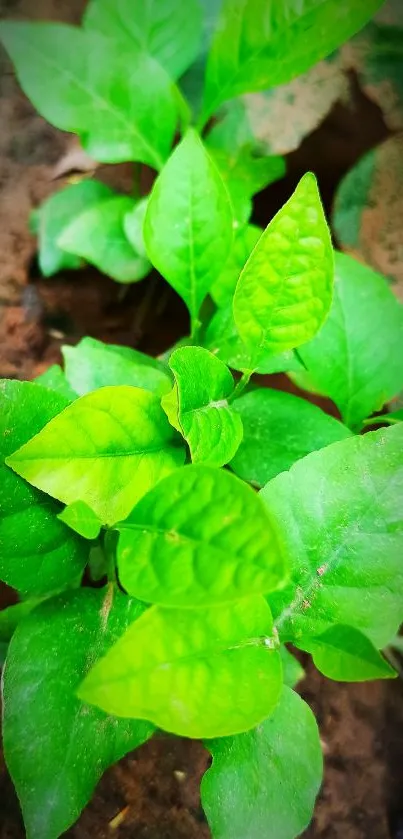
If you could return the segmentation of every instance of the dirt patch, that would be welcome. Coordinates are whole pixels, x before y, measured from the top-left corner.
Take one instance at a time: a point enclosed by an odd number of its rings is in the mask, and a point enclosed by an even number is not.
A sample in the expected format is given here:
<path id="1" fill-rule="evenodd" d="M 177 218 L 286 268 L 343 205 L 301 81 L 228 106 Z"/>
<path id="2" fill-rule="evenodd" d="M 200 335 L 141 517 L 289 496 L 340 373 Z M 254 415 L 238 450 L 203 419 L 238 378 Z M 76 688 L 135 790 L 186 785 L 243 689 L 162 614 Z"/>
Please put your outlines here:
<path id="1" fill-rule="evenodd" d="M 348 685 L 328 682 L 310 666 L 308 678 L 302 683 L 301 693 L 314 710 L 320 726 L 325 758 L 325 781 L 316 809 L 313 823 L 304 835 L 308 839 L 401 839 L 402 815 L 401 789 L 403 781 L 402 757 L 403 751 L 403 685 L 401 681 Z M 70 839 L 179 839 L 209 839 L 210 833 L 200 804 L 199 789 L 200 780 L 209 763 L 208 755 L 201 743 L 159 735 L 123 760 L 105 774 L 94 795 L 77 824 L 65 834 Z M 0 760 L 0 839 L 23 839 L 24 833 L 16 797 L 4 766 Z"/>

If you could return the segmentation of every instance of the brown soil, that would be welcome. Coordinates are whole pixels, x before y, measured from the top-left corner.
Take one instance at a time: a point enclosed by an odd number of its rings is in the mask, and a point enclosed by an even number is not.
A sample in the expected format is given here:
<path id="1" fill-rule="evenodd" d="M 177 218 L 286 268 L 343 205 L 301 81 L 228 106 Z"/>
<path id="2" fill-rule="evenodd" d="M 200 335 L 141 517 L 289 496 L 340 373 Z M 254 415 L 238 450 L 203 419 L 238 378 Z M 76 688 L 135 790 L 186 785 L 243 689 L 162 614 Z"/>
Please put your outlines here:
<path id="1" fill-rule="evenodd" d="M 174 293 L 157 277 L 127 289 L 115 284 L 91 268 L 79 273 L 67 273 L 48 281 L 40 278 L 35 259 L 35 244 L 26 227 L 29 211 L 60 185 L 60 161 L 71 147 L 71 138 L 49 127 L 37 116 L 16 85 L 9 62 L 2 53 L 0 57 L 0 105 L 2 130 L 0 140 L 0 377 L 31 378 L 59 358 L 60 343 L 75 342 L 86 333 L 107 341 L 135 346 L 152 353 L 161 352 L 187 331 L 187 313 Z M 326 762 L 325 780 L 313 823 L 305 835 L 308 839 L 403 839 L 403 804 L 400 796 L 403 782 L 403 686 L 400 680 L 362 685 L 347 685 L 328 682 L 311 667 L 301 691 L 315 712 L 320 725 Z M 201 744 L 160 735 L 106 773 L 79 821 L 66 835 L 74 839 L 208 839 L 209 833 L 200 804 L 198 789 L 200 778 L 208 764 L 208 756 Z M 325 203 L 329 210 L 337 182 L 363 152 L 388 135 L 378 108 L 363 97 L 353 79 L 353 100 L 348 104 L 337 104 L 323 124 L 288 158 L 288 177 L 257 197 L 254 220 L 265 225 L 291 192 L 300 176 L 311 167 L 318 174 Z M 77 22 L 85 0 L 0 0 L 0 15 L 36 18 L 55 18 Z M 0 839 L 21 839 L 24 835 L 17 799 L 0 754 Z M 124 191 L 130 189 L 131 166 L 103 167 L 96 174 Z M 12 602 L 12 592 L 0 588 L 0 606 Z M 284 380 L 272 377 L 269 384 L 284 387 Z"/>

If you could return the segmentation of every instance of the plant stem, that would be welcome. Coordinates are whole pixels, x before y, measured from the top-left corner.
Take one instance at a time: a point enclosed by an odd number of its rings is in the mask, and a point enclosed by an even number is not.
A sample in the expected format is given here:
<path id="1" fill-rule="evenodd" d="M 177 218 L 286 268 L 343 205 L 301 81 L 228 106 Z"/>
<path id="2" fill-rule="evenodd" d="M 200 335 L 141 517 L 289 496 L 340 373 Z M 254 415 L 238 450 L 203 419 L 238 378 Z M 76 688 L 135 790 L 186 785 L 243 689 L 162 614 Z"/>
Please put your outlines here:
<path id="1" fill-rule="evenodd" d="M 244 371 L 241 378 L 238 382 L 233 392 L 227 401 L 231 402 L 235 399 L 239 397 L 241 393 L 245 390 L 251 378 L 253 371 Z"/>

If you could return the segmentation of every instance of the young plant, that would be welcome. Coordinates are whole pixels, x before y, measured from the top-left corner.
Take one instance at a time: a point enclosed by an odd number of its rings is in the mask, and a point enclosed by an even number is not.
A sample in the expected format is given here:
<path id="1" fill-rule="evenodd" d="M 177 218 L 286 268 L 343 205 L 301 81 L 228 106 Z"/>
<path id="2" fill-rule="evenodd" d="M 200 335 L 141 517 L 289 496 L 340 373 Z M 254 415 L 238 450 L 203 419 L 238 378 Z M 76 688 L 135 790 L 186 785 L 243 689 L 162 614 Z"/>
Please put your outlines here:
<path id="1" fill-rule="evenodd" d="M 189 189 L 192 153 L 211 166 L 193 129 L 174 153 L 153 189 L 145 221 L 146 245 L 163 273 L 185 298 L 204 346 L 189 340 L 157 361 L 128 348 L 105 345 L 89 337 L 63 350 L 65 370 L 55 365 L 35 382 L 1 382 L 1 465 L 0 576 L 21 595 L 19 603 L 0 614 L 0 641 L 9 644 L 3 675 L 3 737 L 5 758 L 19 797 L 29 839 L 56 839 L 77 819 L 105 768 L 162 729 L 175 735 L 202 739 L 213 760 L 201 786 L 202 802 L 214 839 L 294 839 L 308 825 L 323 776 L 319 732 L 311 710 L 293 688 L 303 672 L 286 644 L 310 653 L 317 668 L 330 679 L 350 681 L 393 677 L 396 673 L 380 651 L 395 637 L 403 615 L 402 545 L 403 427 L 397 416 L 389 427 L 358 434 L 372 414 L 403 387 L 403 310 L 382 277 L 333 250 L 314 177 L 309 173 L 255 244 L 237 281 L 225 279 L 225 304 L 207 325 L 199 323 L 200 302 L 218 283 L 211 266 L 220 259 L 228 208 L 217 200 L 215 169 L 207 169 L 212 188 L 193 204 L 207 221 L 213 217 L 220 236 L 208 238 L 203 224 L 196 224 L 191 238 L 182 190 Z M 301 371 L 340 408 L 344 423 L 299 397 L 247 383 L 254 372 L 269 368 Z M 179 170 L 189 176 L 171 187 Z M 243 373 L 236 384 L 229 366 Z"/>
<path id="2" fill-rule="evenodd" d="M 286 84 L 314 66 L 362 28 L 382 4 L 382 0 L 345 0 L 342 11 L 338 0 L 225 0 L 220 4 L 202 0 L 136 0 L 89 0 L 80 28 L 59 23 L 2 22 L 0 38 L 14 63 L 19 83 L 41 115 L 59 129 L 76 134 L 85 152 L 97 163 L 133 162 L 133 194 L 120 195 L 92 177 L 70 184 L 46 200 L 31 221 L 39 240 L 39 266 L 46 277 L 66 268 L 78 268 L 85 259 L 122 284 L 144 279 L 154 265 L 184 298 L 196 323 L 198 305 L 214 273 L 216 280 L 221 270 L 228 270 L 232 239 L 235 232 L 234 257 L 237 262 L 257 231 L 248 226 L 252 210 L 252 195 L 285 174 L 285 159 L 270 152 L 249 125 L 245 114 L 239 121 L 236 97 Z M 198 262 L 198 270 L 206 275 L 195 300 L 181 282 L 180 269 L 182 254 L 173 248 L 167 265 L 153 242 L 143 242 L 143 221 L 148 197 L 141 197 L 141 166 L 163 171 L 177 137 L 185 137 L 185 144 L 161 176 L 162 201 L 160 221 L 177 197 L 176 211 L 188 214 L 189 231 L 177 247 L 189 248 L 198 227 L 203 225 L 206 242 L 216 241 L 216 248 Z M 212 217 L 205 213 L 214 204 L 205 200 L 212 189 L 216 198 Z M 188 126 L 193 126 L 193 140 L 186 139 Z"/>

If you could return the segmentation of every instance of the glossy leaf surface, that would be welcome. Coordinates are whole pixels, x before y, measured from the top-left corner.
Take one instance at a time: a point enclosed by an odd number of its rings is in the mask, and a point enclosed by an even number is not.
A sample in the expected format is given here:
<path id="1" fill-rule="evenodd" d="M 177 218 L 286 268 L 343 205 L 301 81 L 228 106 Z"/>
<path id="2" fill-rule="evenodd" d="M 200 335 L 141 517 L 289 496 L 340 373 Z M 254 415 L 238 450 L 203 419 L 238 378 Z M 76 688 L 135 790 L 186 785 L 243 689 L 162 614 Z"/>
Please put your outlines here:
<path id="1" fill-rule="evenodd" d="M 285 580 L 287 565 L 278 536 L 278 531 L 274 528 L 264 506 L 253 490 L 226 471 L 200 465 L 184 467 L 167 478 L 139 502 L 126 521 L 119 525 L 118 562 L 120 582 L 129 593 L 147 602 L 184 608 L 205 606 L 215 603 L 225 603 L 255 594 L 266 593 L 278 587 Z"/>
<path id="2" fill-rule="evenodd" d="M 84 538 L 92 540 L 97 538 L 101 529 L 101 522 L 94 512 L 83 501 L 75 501 L 65 507 L 65 509 L 59 514 L 58 518 L 62 521 L 69 527 Z"/>
<path id="3" fill-rule="evenodd" d="M 171 388 L 171 380 L 168 368 L 163 364 L 153 358 L 128 347 L 107 344 L 92 338 L 87 337 L 82 339 L 76 347 L 72 347 L 65 345 L 62 349 L 67 380 L 78 394 L 82 395 L 106 386 L 128 385 L 148 390 L 158 395 L 165 393 Z"/>
<path id="4" fill-rule="evenodd" d="M 0 578 L 26 596 L 40 596 L 77 585 L 87 560 L 88 549 L 83 541 L 69 530 L 57 517 L 61 507 L 51 499 L 29 485 L 5 465 L 5 460 L 10 454 L 27 441 L 65 408 L 67 401 L 61 396 L 33 383 L 3 380 L 0 384 L 0 479 L 1 487 L 0 510 Z"/>
<path id="5" fill-rule="evenodd" d="M 84 25 L 89 29 L 94 29 L 124 45 L 128 51 L 143 51 L 152 55 L 168 72 L 174 78 L 178 78 L 187 68 L 196 57 L 201 39 L 201 8 L 198 0 L 190 0 L 185 3 L 181 0 L 150 0 L 133 5 L 133 0 L 94 0 L 88 3 L 84 17 Z"/>
<path id="6" fill-rule="evenodd" d="M 201 788 L 202 802 L 214 839 L 293 839 L 303 831 L 310 821 L 322 779 L 322 756 L 318 730 L 314 715 L 307 704 L 288 687 L 284 687 L 279 703 L 273 714 L 256 728 L 237 737 L 223 738 L 204 743 L 214 759 L 212 765 L 203 778 Z"/>
<path id="7" fill-rule="evenodd" d="M 349 0 L 348 4 L 341 6 L 338 0 L 303 0 L 297 3 L 290 0 L 225 0 L 208 60 L 204 101 L 204 119 L 208 118 L 220 104 L 243 93 L 253 92 L 284 84 L 304 72 L 331 53 L 358 31 L 375 13 L 382 4 L 382 0 L 370 0 L 364 5 L 361 0 Z"/>
<path id="8" fill-rule="evenodd" d="M 185 301 L 193 319 L 197 317 L 202 302 L 225 264 L 232 246 L 233 232 L 232 212 L 227 191 L 219 174 L 196 132 L 191 128 L 177 147 L 154 185 L 149 201 L 145 219 L 144 232 L 146 246 L 149 258 L 154 265 Z"/>
<path id="9" fill-rule="evenodd" d="M 115 196 L 85 210 L 67 226 L 57 240 L 60 248 L 64 251 L 79 255 L 88 262 L 94 265 L 105 274 L 122 283 L 131 283 L 142 279 L 151 271 L 151 266 L 148 260 L 134 250 L 124 231 L 124 221 L 126 214 L 133 209 L 135 202 L 129 196 Z"/>
<path id="10" fill-rule="evenodd" d="M 161 479 L 183 462 L 184 450 L 174 446 L 174 434 L 160 406 L 158 398 L 147 391 L 138 388 L 121 386 L 117 387 L 106 387 L 82 397 L 69 406 L 25 445 L 6 460 L 13 470 L 34 485 L 66 504 L 79 500 L 84 501 L 104 523 L 111 524 L 126 517 L 138 499 Z"/>
<path id="11" fill-rule="evenodd" d="M 237 451 L 243 435 L 242 422 L 239 416 L 228 403 L 228 399 L 234 390 L 234 380 L 226 365 L 202 347 L 184 347 L 176 350 L 170 358 L 169 365 L 174 375 L 178 408 L 177 414 L 179 426 L 190 448 L 192 462 L 201 462 L 220 467 L 228 463 Z"/>
<path id="12" fill-rule="evenodd" d="M 233 408 L 240 415 L 244 430 L 243 439 L 237 452 L 231 463 L 231 467 L 239 477 L 261 487 L 281 472 L 287 470 L 299 459 L 334 442 L 350 437 L 351 433 L 347 427 L 311 403 L 298 397 L 281 391 L 264 388 L 250 391 L 234 401 Z"/>
<path id="13" fill-rule="evenodd" d="M 79 684 L 93 663 L 108 650 L 141 613 L 144 607 L 110 587 L 101 590 L 85 589 L 48 601 L 35 609 L 18 628 L 9 649 L 3 687 L 4 706 L 3 735 L 6 761 L 18 793 L 29 839 L 57 839 L 77 818 L 91 796 L 104 770 L 150 737 L 155 729 L 145 721 L 118 719 L 82 703 L 75 695 Z"/>
<path id="14" fill-rule="evenodd" d="M 131 626 L 120 640 L 101 661 L 96 664 L 80 688 L 80 697 L 112 713 L 149 719 L 164 730 L 180 735 L 194 738 L 220 736 L 249 729 L 270 714 L 277 704 L 282 686 L 281 661 L 272 636 L 272 620 L 269 608 L 262 598 L 251 598 L 228 607 L 199 610 L 182 610 L 153 607 Z"/>
<path id="15" fill-rule="evenodd" d="M 309 173 L 303 177 L 292 196 L 264 231 L 239 278 L 235 293 L 233 307 L 235 322 L 240 335 L 255 359 L 254 370 L 264 350 L 276 354 L 303 344 L 315 335 L 327 316 L 331 304 L 333 281 L 333 255 L 330 234 L 323 212 L 315 177 Z"/>
<path id="16" fill-rule="evenodd" d="M 177 123 L 177 105 L 170 78 L 159 64 L 150 56 L 144 53 L 128 53 L 121 44 L 99 34 L 58 23 L 31 23 L 8 21 L 1 23 L 0 37 L 15 66 L 17 77 L 24 91 L 41 115 L 58 128 L 79 134 L 85 149 L 92 158 L 101 162 L 140 161 L 157 169 L 161 168 L 169 153 Z"/>
<path id="17" fill-rule="evenodd" d="M 399 425 L 336 443 L 297 462 L 291 469 L 268 483 L 260 493 L 272 515 L 277 517 L 291 561 L 291 582 L 283 591 L 270 597 L 276 624 L 283 640 L 319 635 L 334 624 L 347 624 L 364 633 L 379 647 L 386 645 L 401 623 L 403 607 L 403 570 L 401 560 L 403 524 L 401 515 L 403 426 Z"/>
<path id="18" fill-rule="evenodd" d="M 311 654 L 316 667 L 328 678 L 346 682 L 356 682 L 395 677 L 397 673 L 363 633 L 349 626 L 335 625 L 326 630 L 322 635 L 305 639 L 298 645 Z"/>
<path id="19" fill-rule="evenodd" d="M 321 390 L 329 395 L 339 408 L 345 423 L 354 429 L 359 428 L 366 417 L 379 409 L 403 388 L 403 355 L 401 351 L 403 339 L 403 306 L 395 298 L 383 277 L 345 254 L 337 253 L 335 287 L 333 304 L 327 321 L 313 341 L 300 348 L 300 354 L 313 380 Z"/>

